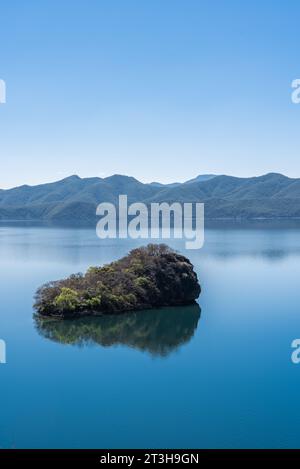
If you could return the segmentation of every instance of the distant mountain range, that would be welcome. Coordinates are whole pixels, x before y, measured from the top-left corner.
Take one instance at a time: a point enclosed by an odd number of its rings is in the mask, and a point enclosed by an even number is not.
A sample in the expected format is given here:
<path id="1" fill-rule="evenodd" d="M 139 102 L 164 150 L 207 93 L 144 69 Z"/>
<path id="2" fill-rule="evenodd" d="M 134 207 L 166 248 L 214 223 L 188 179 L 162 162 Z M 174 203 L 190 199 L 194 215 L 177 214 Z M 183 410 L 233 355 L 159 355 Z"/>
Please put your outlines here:
<path id="1" fill-rule="evenodd" d="M 74 175 L 57 182 L 33 186 L 25 185 L 7 190 L 0 190 L 0 220 L 21 220 L 76 223 L 93 223 L 96 219 L 95 213 L 97 205 L 102 202 L 111 202 L 117 204 L 119 194 L 127 194 L 129 203 L 136 202 L 143 202 L 147 204 L 154 202 L 205 202 L 205 218 L 218 219 L 238 218 L 245 219 L 270 218 L 300 218 L 300 179 L 289 178 L 280 174 L 270 173 L 259 177 L 241 178 L 223 175 L 201 175 L 184 183 L 162 184 L 157 182 L 146 184 L 140 182 L 132 177 L 117 175 L 105 178 L 81 178 Z"/>

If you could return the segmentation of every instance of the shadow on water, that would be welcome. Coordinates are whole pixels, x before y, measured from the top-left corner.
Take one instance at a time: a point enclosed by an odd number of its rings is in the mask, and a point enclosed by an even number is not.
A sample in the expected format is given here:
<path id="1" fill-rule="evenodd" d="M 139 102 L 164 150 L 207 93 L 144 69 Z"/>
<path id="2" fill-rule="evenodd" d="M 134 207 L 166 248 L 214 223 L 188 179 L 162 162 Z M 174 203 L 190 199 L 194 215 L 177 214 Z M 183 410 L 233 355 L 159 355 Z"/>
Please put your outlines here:
<path id="1" fill-rule="evenodd" d="M 198 304 L 188 305 L 190 306 L 165 308 L 133 312 L 115 316 L 105 316 L 94 318 L 89 317 L 72 320 L 61 320 L 45 319 L 35 316 L 35 322 L 36 328 L 40 335 L 55 342 L 82 347 L 96 345 L 107 347 L 122 345 L 149 353 L 153 356 L 166 357 L 182 345 L 189 342 L 195 333 L 200 318 L 201 310 Z"/>

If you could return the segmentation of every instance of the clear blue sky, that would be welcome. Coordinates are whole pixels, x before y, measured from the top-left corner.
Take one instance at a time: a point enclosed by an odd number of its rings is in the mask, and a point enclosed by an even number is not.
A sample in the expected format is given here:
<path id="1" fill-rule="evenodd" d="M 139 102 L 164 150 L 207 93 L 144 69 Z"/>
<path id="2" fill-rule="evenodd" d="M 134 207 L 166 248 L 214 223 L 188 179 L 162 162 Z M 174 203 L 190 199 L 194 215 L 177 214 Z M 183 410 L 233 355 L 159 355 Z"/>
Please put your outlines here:
<path id="1" fill-rule="evenodd" d="M 0 105 L 0 154 L 1 160 L 0 187 L 5 188 L 25 183 L 32 184 L 54 180 L 76 173 L 81 176 L 106 176 L 116 173 L 131 175 L 143 181 L 158 180 L 164 182 L 189 179 L 200 173 L 223 173 L 241 176 L 256 175 L 268 172 L 282 172 L 290 176 L 300 177 L 299 127 L 300 123 L 300 107 L 291 102 L 291 80 L 300 77 L 299 34 L 300 3 L 295 0 L 284 1 L 198 0 L 42 0 L 3 0 L 0 4 L 0 77 L 7 83 L 7 105 Z"/>

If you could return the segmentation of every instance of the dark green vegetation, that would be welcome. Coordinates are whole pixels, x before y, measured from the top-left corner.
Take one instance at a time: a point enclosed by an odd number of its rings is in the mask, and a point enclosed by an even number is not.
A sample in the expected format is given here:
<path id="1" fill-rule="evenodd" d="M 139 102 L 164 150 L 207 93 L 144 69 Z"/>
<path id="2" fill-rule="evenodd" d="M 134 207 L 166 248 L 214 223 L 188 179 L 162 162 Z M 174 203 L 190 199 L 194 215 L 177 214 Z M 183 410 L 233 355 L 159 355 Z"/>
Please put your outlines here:
<path id="1" fill-rule="evenodd" d="M 0 220 L 32 220 L 58 223 L 87 224 L 95 224 L 96 220 L 95 214 L 97 205 L 102 202 L 110 202 L 118 204 L 118 194 L 128 194 L 128 203 L 139 201 L 148 204 L 152 202 L 205 202 L 205 218 L 285 218 L 300 217 L 300 179 L 292 179 L 279 174 L 272 173 L 260 177 L 244 178 L 239 178 L 228 176 L 203 175 L 181 184 L 177 183 L 165 185 L 157 183 L 144 184 L 131 177 L 117 175 L 106 178 L 88 178 L 82 179 L 77 176 L 72 176 L 58 182 L 36 186 L 23 186 L 8 190 L 0 190 Z"/>
<path id="2" fill-rule="evenodd" d="M 191 263 L 187 258 L 173 251 L 167 246 L 163 244 L 158 245 L 150 244 L 148 246 L 134 249 L 125 257 L 102 267 L 90 267 L 85 275 L 77 274 L 63 280 L 51 282 L 43 286 L 37 291 L 35 307 L 40 315 L 64 318 L 119 313 L 127 311 L 159 307 L 191 304 L 199 296 L 201 289 Z"/>
<path id="3" fill-rule="evenodd" d="M 74 320 L 64 321 L 45 318 L 37 315 L 35 321 L 38 332 L 44 337 L 56 342 L 80 346 L 99 345 L 105 347 L 117 345 L 123 345 L 147 352 L 155 356 L 166 356 L 183 344 L 188 342 L 193 336 L 197 327 L 200 316 L 200 308 L 198 304 L 188 306 L 156 309 L 127 313 L 117 316 L 109 315 L 101 317 L 87 317 Z"/>

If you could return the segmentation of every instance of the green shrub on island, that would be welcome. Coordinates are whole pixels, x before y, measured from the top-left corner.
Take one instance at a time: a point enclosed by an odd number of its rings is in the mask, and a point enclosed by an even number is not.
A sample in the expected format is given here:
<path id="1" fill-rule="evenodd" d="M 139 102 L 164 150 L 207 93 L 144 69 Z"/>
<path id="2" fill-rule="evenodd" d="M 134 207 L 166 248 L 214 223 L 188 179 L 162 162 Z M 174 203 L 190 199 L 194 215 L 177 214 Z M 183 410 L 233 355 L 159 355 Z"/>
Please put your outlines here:
<path id="1" fill-rule="evenodd" d="M 184 256 L 174 251 L 164 244 L 149 244 L 148 246 L 135 249 L 123 258 L 102 267 L 90 267 L 85 274 L 75 274 L 66 279 L 50 282 L 39 288 L 36 294 L 34 307 L 40 315 L 67 318 L 91 315 L 113 314 L 134 310 L 154 308 L 162 306 L 171 306 L 192 304 L 198 297 L 201 291 L 196 274 L 190 261 Z"/>

